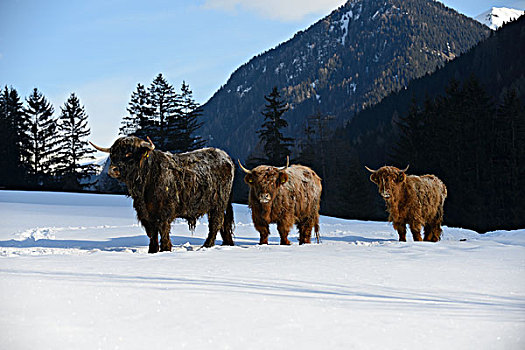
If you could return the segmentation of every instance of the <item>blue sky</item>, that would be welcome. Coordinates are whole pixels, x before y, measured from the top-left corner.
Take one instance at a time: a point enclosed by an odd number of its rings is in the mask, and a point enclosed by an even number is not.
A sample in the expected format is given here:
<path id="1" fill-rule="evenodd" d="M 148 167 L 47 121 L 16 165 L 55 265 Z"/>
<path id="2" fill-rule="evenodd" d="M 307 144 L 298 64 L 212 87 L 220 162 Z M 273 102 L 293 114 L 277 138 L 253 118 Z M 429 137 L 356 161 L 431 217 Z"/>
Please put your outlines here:
<path id="1" fill-rule="evenodd" d="M 159 72 L 178 88 L 184 79 L 189 84 L 198 102 L 205 103 L 235 69 L 255 55 L 267 50 L 292 37 L 294 33 L 307 27 L 346 1 L 340 0 L 153 0 L 146 1 L 104 0 L 79 1 L 0 0 L 0 86 L 9 85 L 17 89 L 21 96 L 26 97 L 35 86 L 51 100 L 57 113 L 71 92 L 75 92 L 87 109 L 94 142 L 109 146 L 118 135 L 118 129 L 133 90 L 139 82 L 148 85 Z M 447 0 L 445 4 L 468 16 L 474 17 L 493 6 L 525 9 L 525 1 Z"/>

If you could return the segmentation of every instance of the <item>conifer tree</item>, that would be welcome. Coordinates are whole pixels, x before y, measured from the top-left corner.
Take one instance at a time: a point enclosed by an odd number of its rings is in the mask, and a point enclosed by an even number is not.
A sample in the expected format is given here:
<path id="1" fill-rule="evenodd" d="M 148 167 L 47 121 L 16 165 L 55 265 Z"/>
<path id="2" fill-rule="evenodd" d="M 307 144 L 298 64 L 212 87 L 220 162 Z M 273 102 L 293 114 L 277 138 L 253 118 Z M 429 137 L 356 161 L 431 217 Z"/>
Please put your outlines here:
<path id="1" fill-rule="evenodd" d="M 21 160 L 20 147 L 20 133 L 19 126 L 22 120 L 23 110 L 23 105 L 17 92 L 14 88 L 5 87 L 0 94 L 0 169 L 3 169 L 0 173 L 0 186 L 9 186 L 20 185 L 23 172 Z"/>
<path id="2" fill-rule="evenodd" d="M 201 127 L 203 123 L 198 121 L 198 117 L 202 115 L 202 107 L 193 99 L 193 93 L 188 85 L 183 81 L 181 88 L 181 92 L 179 110 L 180 114 L 176 126 L 177 130 L 174 134 L 179 138 L 172 141 L 176 146 L 174 149 L 175 152 L 182 152 L 191 151 L 202 147 L 206 141 L 200 136 L 194 133 Z"/>
<path id="3" fill-rule="evenodd" d="M 64 187 L 68 189 L 82 189 L 81 180 L 95 174 L 94 164 L 82 164 L 88 161 L 94 159 L 93 155 L 94 151 L 89 145 L 87 139 L 90 133 L 88 125 L 88 117 L 77 96 L 73 92 L 61 108 L 61 112 L 58 122 L 58 126 L 60 133 L 60 148 L 58 152 L 59 164 L 56 170 L 56 174 L 60 177 Z"/>
<path id="4" fill-rule="evenodd" d="M 260 130 L 258 131 L 260 142 L 262 143 L 266 159 L 260 159 L 271 165 L 283 164 L 288 156 L 291 154 L 290 148 L 293 144 L 293 138 L 284 137 L 280 129 L 288 127 L 288 122 L 283 117 L 283 115 L 289 108 L 286 102 L 282 101 L 276 86 L 269 95 L 264 97 L 267 102 L 264 109 L 261 113 L 264 117 L 264 122 L 262 125 Z"/>
<path id="5" fill-rule="evenodd" d="M 412 168 L 418 167 L 420 157 L 420 153 L 424 151 L 422 148 L 424 142 L 421 131 L 422 121 L 422 114 L 414 97 L 412 99 L 407 116 L 400 116 L 400 120 L 395 122 L 400 131 L 400 135 L 397 143 L 394 147 L 392 157 L 395 163 L 401 166 L 404 164 L 412 164 Z"/>
<path id="6" fill-rule="evenodd" d="M 151 119 L 153 115 L 153 108 L 150 100 L 150 96 L 144 85 L 138 83 L 136 90 L 132 94 L 127 110 L 129 114 L 123 118 L 121 126 L 119 130 L 121 135 L 129 136 L 133 135 L 139 137 L 144 138 L 150 134 L 154 134 L 152 127 L 153 124 Z"/>
<path id="7" fill-rule="evenodd" d="M 35 88 L 32 93 L 26 100 L 27 105 L 24 111 L 24 116 L 22 124 L 24 131 L 24 135 L 21 140 L 22 154 L 23 161 L 28 164 L 29 173 L 32 177 L 39 185 L 43 185 L 46 176 L 52 174 L 56 163 L 54 156 L 58 150 L 57 137 L 57 130 L 56 119 L 53 118 L 54 108 L 46 98 Z"/>
<path id="8" fill-rule="evenodd" d="M 169 84 L 163 76 L 160 73 L 154 80 L 151 85 L 148 92 L 149 92 L 152 110 L 152 118 L 157 134 L 149 136 L 152 140 L 160 149 L 171 150 L 174 146 L 172 141 L 179 136 L 177 128 L 178 120 L 180 113 L 179 109 L 180 97 L 176 92 L 172 85 Z"/>
<path id="9" fill-rule="evenodd" d="M 496 112 L 492 129 L 493 138 L 490 163 L 488 165 L 491 171 L 491 181 L 493 185 L 490 189 L 492 193 L 496 218 L 507 223 L 511 227 L 519 226 L 522 215 L 525 210 L 525 202 L 523 201 L 525 181 L 525 109 L 518 98 L 515 90 L 511 89 L 505 92 L 503 99 Z"/>

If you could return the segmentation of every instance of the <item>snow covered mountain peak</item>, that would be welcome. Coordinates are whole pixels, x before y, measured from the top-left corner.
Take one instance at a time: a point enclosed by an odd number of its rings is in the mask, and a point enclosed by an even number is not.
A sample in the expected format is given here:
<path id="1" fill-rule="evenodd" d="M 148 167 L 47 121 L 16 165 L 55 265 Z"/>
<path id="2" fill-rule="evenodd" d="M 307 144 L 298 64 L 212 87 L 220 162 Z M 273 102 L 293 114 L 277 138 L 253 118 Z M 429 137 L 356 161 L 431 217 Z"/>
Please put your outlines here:
<path id="1" fill-rule="evenodd" d="M 525 13 L 525 11 L 521 10 L 502 7 L 493 7 L 474 18 L 478 21 L 483 24 L 484 24 L 493 30 L 497 30 L 499 28 L 504 24 L 515 20 L 521 16 Z"/>

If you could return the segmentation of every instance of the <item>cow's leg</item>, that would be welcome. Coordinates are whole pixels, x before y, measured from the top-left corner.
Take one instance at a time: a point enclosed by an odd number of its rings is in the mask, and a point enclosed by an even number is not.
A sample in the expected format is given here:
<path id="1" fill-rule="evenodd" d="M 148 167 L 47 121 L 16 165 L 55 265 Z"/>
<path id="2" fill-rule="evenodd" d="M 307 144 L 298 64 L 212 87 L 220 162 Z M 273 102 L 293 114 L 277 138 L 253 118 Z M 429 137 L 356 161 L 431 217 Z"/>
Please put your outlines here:
<path id="1" fill-rule="evenodd" d="M 413 240 L 416 241 L 422 241 L 421 234 L 420 235 L 421 229 L 421 224 L 417 223 L 412 223 L 409 225 L 413 236 Z"/>
<path id="2" fill-rule="evenodd" d="M 171 251 L 172 247 L 172 244 L 170 238 L 170 223 L 168 222 L 163 222 L 161 225 L 160 230 L 161 238 L 160 251 Z"/>
<path id="3" fill-rule="evenodd" d="M 436 242 L 440 240 L 441 230 L 441 226 L 437 223 L 433 223 L 425 225 L 424 236 L 424 241 L 427 241 Z"/>
<path id="4" fill-rule="evenodd" d="M 253 211 L 252 214 L 252 219 L 255 229 L 259 232 L 260 236 L 260 240 L 259 245 L 268 244 L 268 237 L 270 233 L 269 226 L 270 225 L 259 217 L 253 214 Z"/>
<path id="5" fill-rule="evenodd" d="M 150 222 L 145 220 L 141 220 L 141 223 L 144 228 L 145 228 L 147 236 L 150 238 L 152 237 L 153 232 L 155 228 L 154 227 Z"/>
<path id="6" fill-rule="evenodd" d="M 151 231 L 149 247 L 148 253 L 156 253 L 159 251 L 158 232 L 159 232 L 157 228 L 156 227 Z"/>
<path id="7" fill-rule="evenodd" d="M 287 237 L 289 232 L 293 226 L 293 223 L 290 221 L 283 220 L 277 223 L 277 229 L 279 233 L 280 237 L 280 244 L 283 245 L 289 245 L 291 244 Z"/>
<path id="8" fill-rule="evenodd" d="M 399 236 L 399 241 L 407 242 L 406 241 L 406 226 L 405 224 L 395 223 L 393 225 L 395 230 L 398 232 Z"/>
<path id="9" fill-rule="evenodd" d="M 233 235 L 233 228 L 234 224 L 233 211 L 232 203 L 228 202 L 223 219 L 223 223 L 220 229 L 220 234 L 223 242 L 222 245 L 234 246 Z"/>
<path id="10" fill-rule="evenodd" d="M 255 227 L 258 232 L 259 232 L 260 236 L 260 240 L 259 245 L 268 244 L 268 237 L 270 233 L 268 224 L 264 224 L 258 225 L 259 224 L 254 224 Z"/>
<path id="11" fill-rule="evenodd" d="M 204 244 L 202 245 L 205 247 L 210 247 L 214 246 L 216 238 L 217 233 L 222 226 L 223 225 L 224 213 L 220 212 L 213 211 L 213 212 L 208 213 L 209 231 L 208 236 Z"/>
<path id="12" fill-rule="evenodd" d="M 300 222 L 297 226 L 297 227 L 299 231 L 299 244 L 310 244 L 311 242 L 311 232 L 313 227 L 313 223 L 309 220 L 304 220 L 306 221 Z"/>

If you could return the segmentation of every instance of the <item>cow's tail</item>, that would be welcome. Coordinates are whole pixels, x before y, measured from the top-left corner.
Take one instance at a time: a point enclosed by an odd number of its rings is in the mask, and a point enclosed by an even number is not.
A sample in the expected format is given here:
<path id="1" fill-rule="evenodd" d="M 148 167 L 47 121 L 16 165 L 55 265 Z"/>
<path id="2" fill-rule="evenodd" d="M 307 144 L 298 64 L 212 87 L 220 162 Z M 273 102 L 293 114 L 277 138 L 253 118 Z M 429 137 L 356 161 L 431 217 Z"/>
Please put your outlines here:
<path id="1" fill-rule="evenodd" d="M 234 227 L 234 215 L 232 203 L 233 197 L 233 192 L 231 190 L 230 195 L 225 212 L 225 214 L 222 227 L 220 231 L 223 241 L 223 245 L 234 245 L 233 239 L 234 233 L 233 235 Z"/>

